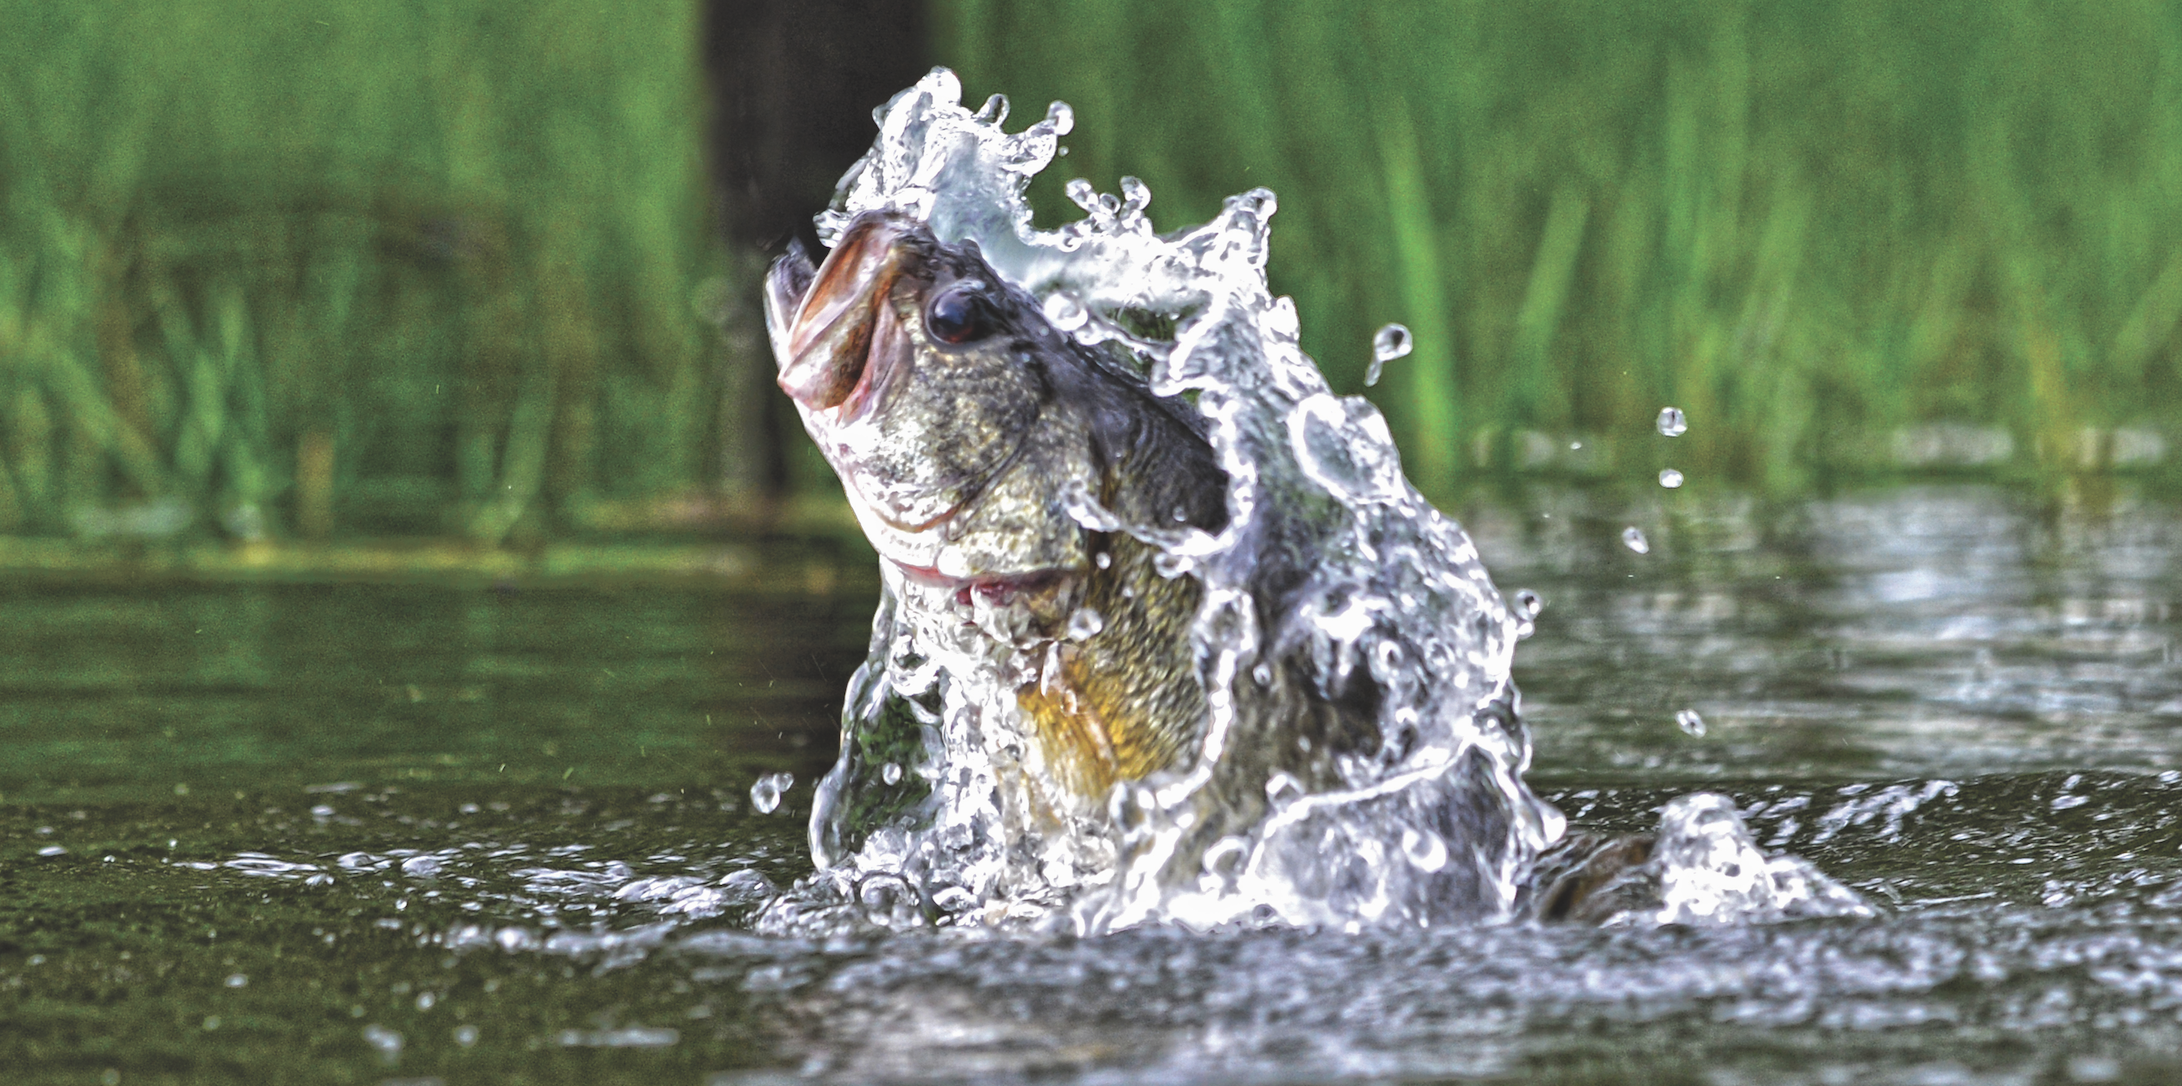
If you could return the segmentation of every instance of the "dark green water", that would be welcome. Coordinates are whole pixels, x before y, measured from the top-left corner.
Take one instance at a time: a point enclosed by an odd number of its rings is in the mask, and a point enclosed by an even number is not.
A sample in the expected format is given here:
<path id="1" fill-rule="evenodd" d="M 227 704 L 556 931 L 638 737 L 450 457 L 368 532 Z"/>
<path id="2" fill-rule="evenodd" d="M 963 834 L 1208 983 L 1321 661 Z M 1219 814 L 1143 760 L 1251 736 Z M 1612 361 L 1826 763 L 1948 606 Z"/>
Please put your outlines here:
<path id="1" fill-rule="evenodd" d="M 1642 829 L 1666 798 L 1701 787 L 1736 796 L 1761 840 L 1812 859 L 1883 907 L 1881 918 L 1714 930 L 1485 929 L 1365 934 L 1132 932 L 1084 942 L 916 934 L 813 942 L 752 936 L 742 922 L 764 888 L 809 873 L 802 833 L 813 778 L 830 762 L 838 697 L 868 635 L 869 592 L 733 594 L 691 583 L 606 586 L 7 584 L 0 602 L 0 1080 L 30 1082 L 682 1082 L 1060 1080 L 1944 1083 L 2167 1082 L 2182 1069 L 2182 666 L 2175 651 L 2182 513 L 2143 502 L 2059 508 L 1964 488 L 1896 491 L 1780 507 L 1678 496 L 1675 515 L 1566 494 L 1466 513 L 1502 589 L 1536 588 L 1548 605 L 1518 660 L 1541 788 L 1580 823 Z M 751 781 L 780 770 L 797 779 L 779 812 L 752 811 Z M 1620 543 L 1628 524 L 1649 534 L 1648 555 Z M 1675 725 L 1682 708 L 1702 713 L 1702 738 Z"/>

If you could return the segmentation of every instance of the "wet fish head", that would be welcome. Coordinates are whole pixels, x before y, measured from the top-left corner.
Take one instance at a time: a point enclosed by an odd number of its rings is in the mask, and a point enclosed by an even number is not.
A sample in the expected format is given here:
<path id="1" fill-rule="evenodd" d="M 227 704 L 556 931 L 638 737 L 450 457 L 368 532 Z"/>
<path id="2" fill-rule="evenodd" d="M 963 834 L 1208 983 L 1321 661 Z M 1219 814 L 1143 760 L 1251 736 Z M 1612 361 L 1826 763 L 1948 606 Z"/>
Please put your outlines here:
<path id="1" fill-rule="evenodd" d="M 776 262 L 767 277 L 766 308 L 781 388 L 795 401 L 807 429 L 843 482 L 862 526 L 881 554 L 909 570 L 956 581 L 1019 575 L 1073 563 L 1074 526 L 1044 507 L 1015 511 L 1004 532 L 966 541 L 972 522 L 992 521 L 997 481 L 1017 467 L 1051 397 L 1050 363 L 1068 351 L 1033 299 L 1003 281 L 972 244 L 944 245 L 920 221 L 895 213 L 871 212 L 852 220 L 821 264 L 796 251 Z"/>

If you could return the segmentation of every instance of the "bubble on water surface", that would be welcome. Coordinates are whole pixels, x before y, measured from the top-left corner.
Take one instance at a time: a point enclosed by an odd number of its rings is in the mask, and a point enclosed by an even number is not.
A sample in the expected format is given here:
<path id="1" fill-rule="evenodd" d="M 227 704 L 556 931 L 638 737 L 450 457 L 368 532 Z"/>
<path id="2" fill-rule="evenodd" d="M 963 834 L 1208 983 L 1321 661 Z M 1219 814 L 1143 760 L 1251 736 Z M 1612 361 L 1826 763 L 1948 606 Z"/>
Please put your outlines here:
<path id="1" fill-rule="evenodd" d="M 1683 411 L 1677 407 L 1669 406 L 1661 409 L 1657 418 L 1656 425 L 1659 433 L 1668 437 L 1676 437 L 1686 432 L 1688 427 L 1686 417 Z"/>
<path id="2" fill-rule="evenodd" d="M 1671 489 L 1677 489 L 1684 485 L 1685 479 L 1684 474 L 1678 470 L 1671 468 L 1665 468 L 1658 473 L 1658 483 L 1662 488 Z"/>
<path id="3" fill-rule="evenodd" d="M 749 794 L 755 810 L 762 814 L 772 813 L 780 806 L 784 793 L 792 786 L 794 778 L 791 772 L 777 772 L 761 776 L 752 786 Z"/>
<path id="4" fill-rule="evenodd" d="M 1685 733 L 1693 737 L 1703 737 L 1706 733 L 1706 725 L 1700 714 L 1694 709 L 1683 709 L 1676 713 L 1675 721 L 1679 728 Z"/>
<path id="5" fill-rule="evenodd" d="M 1649 542 L 1641 529 L 1635 526 L 1629 526 L 1624 529 L 1621 535 L 1622 542 L 1628 549 L 1637 554 L 1647 554 L 1650 549 Z"/>
<path id="6" fill-rule="evenodd" d="M 1413 338 L 1409 328 L 1399 323 L 1390 323 L 1383 326 L 1376 332 L 1373 342 L 1373 356 L 1364 382 L 1366 386 L 1375 386 L 1381 376 L 1385 363 L 1407 356 L 1413 351 Z"/>

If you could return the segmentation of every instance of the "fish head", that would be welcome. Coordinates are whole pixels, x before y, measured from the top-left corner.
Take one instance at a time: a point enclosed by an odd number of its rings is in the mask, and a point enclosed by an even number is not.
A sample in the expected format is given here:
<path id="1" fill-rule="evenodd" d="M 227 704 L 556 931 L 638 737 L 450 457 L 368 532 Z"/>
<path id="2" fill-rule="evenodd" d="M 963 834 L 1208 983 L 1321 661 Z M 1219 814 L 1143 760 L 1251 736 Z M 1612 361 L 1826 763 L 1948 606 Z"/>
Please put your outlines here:
<path id="1" fill-rule="evenodd" d="M 798 250 L 776 262 L 766 279 L 766 308 L 781 388 L 794 400 L 808 430 L 842 481 L 865 532 L 882 555 L 911 571 L 960 580 L 1026 574 L 1076 562 L 1078 527 L 1031 490 L 1052 491 L 1051 479 L 1010 485 L 1008 476 L 1054 471 L 1052 427 L 1065 410 L 1054 407 L 1053 367 L 1068 364 L 1072 348 L 1029 295 L 1007 283 L 982 257 L 974 243 L 944 244 L 919 220 L 894 212 L 868 212 L 851 220 L 821 264 Z"/>

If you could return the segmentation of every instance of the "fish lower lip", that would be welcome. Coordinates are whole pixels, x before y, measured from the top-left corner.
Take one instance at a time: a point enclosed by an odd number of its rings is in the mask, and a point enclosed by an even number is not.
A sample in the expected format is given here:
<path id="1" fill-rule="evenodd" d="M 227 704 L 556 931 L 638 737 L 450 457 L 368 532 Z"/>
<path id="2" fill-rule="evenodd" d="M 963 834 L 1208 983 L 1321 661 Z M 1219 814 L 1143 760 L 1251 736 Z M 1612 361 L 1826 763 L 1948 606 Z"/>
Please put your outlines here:
<path id="1" fill-rule="evenodd" d="M 932 567 L 920 567 L 890 559 L 912 582 L 932 587 L 954 589 L 959 602 L 968 603 L 971 595 L 1004 601 L 1017 593 L 1042 589 L 1074 576 L 1076 572 L 1066 569 L 1045 569 L 1016 574 L 955 577 L 947 575 Z"/>

